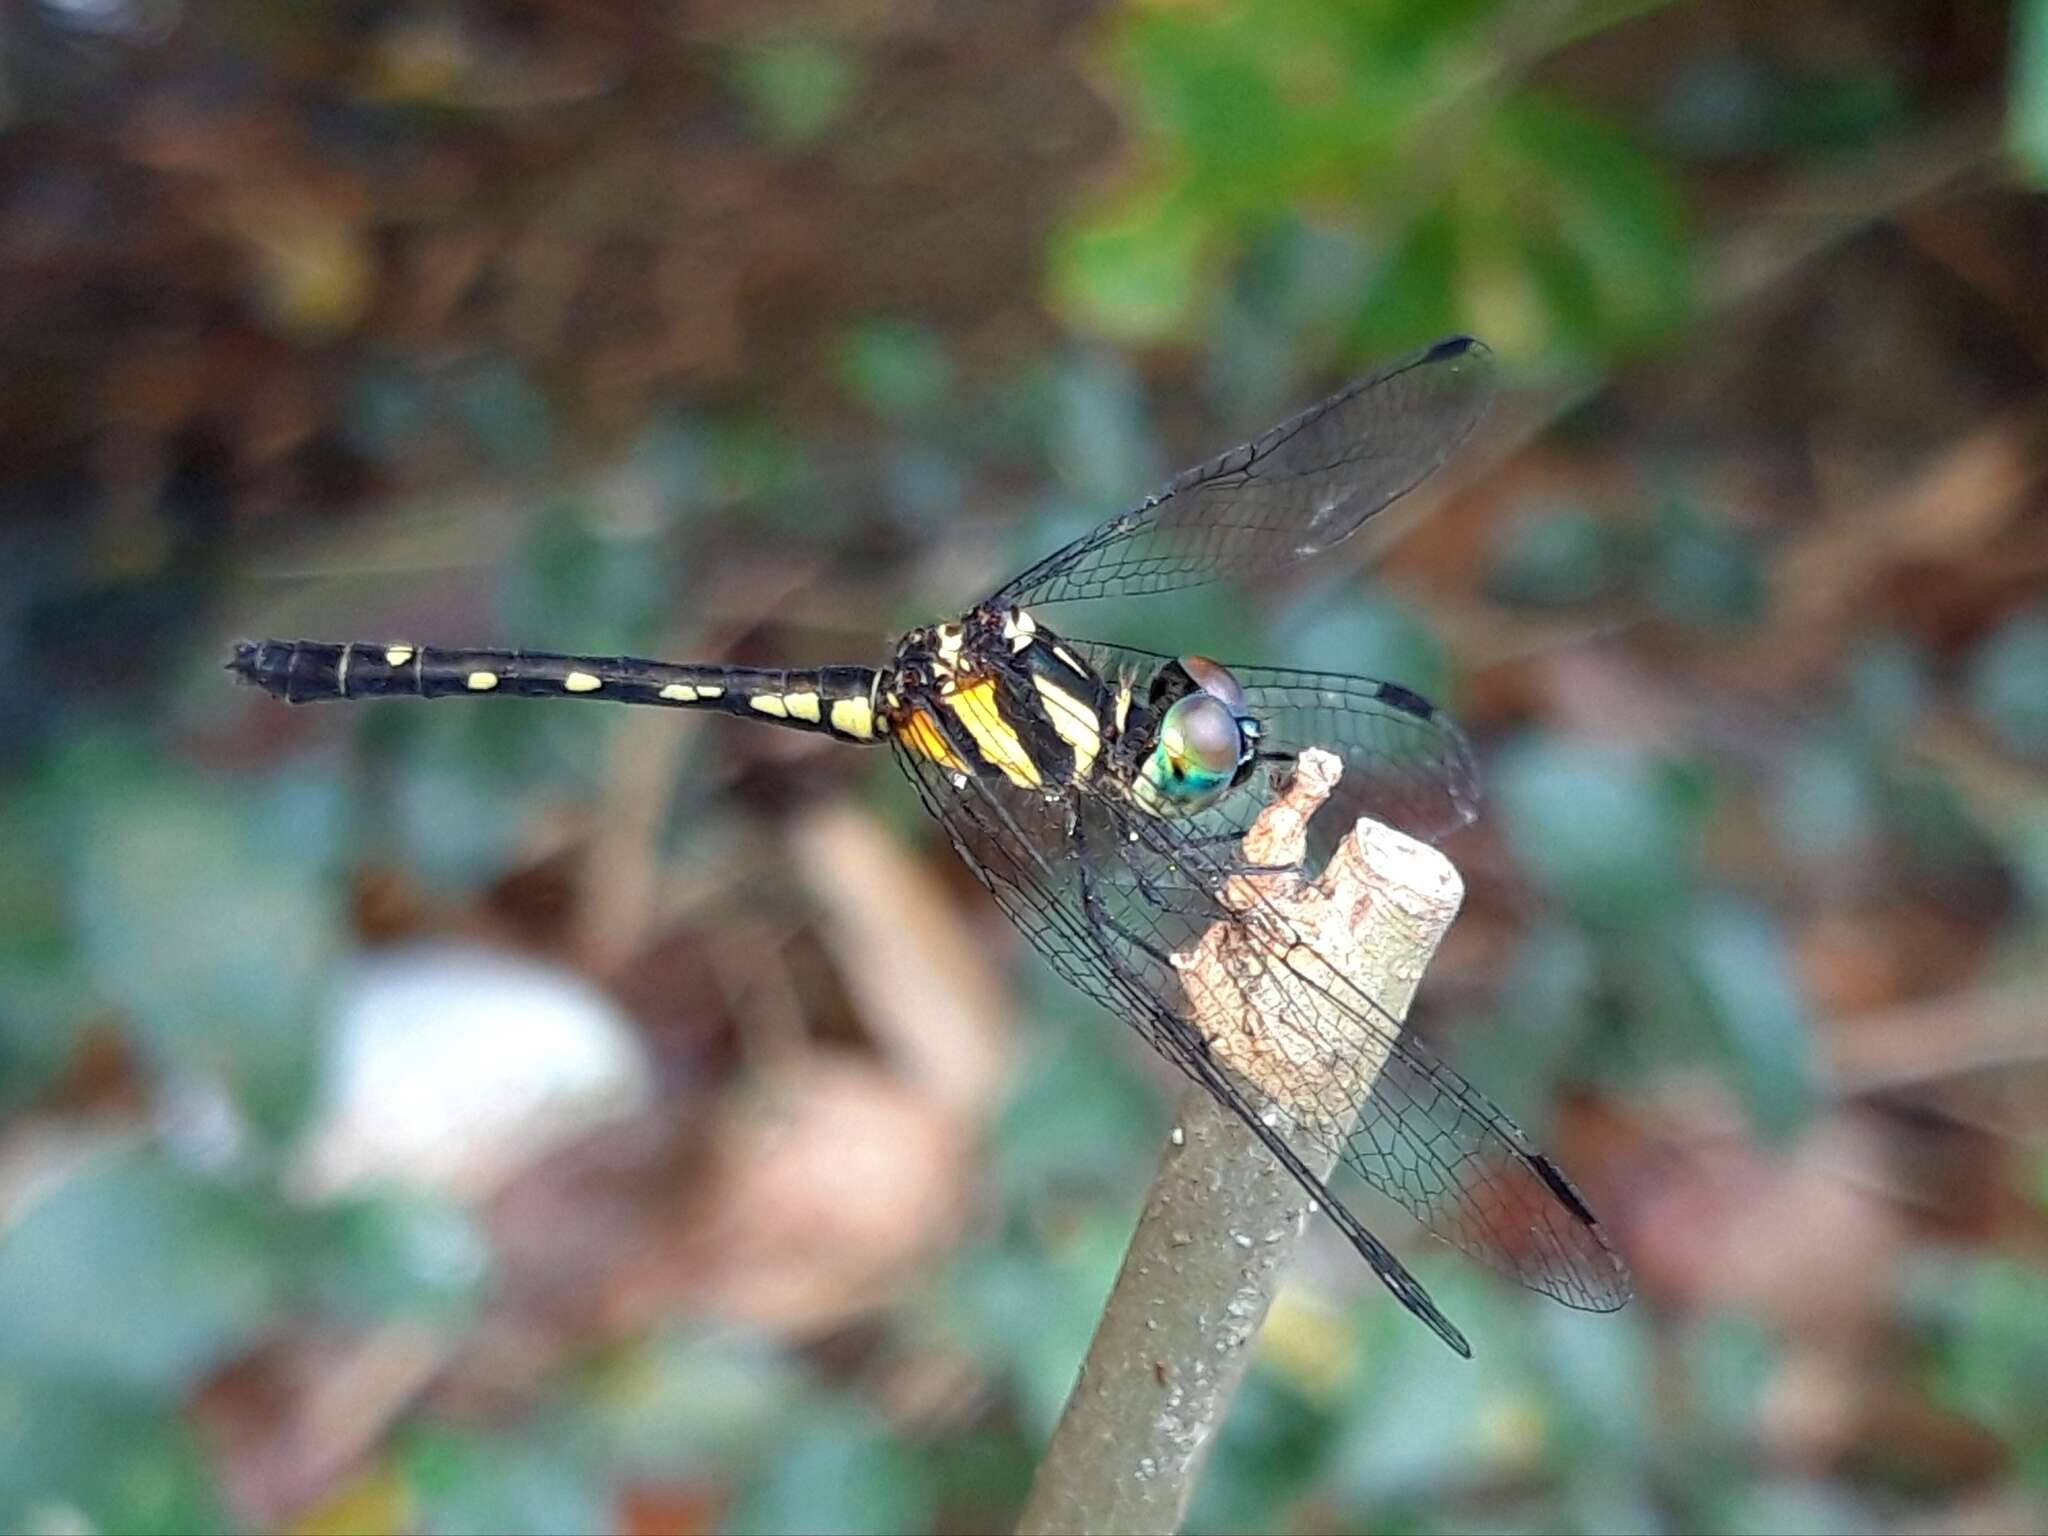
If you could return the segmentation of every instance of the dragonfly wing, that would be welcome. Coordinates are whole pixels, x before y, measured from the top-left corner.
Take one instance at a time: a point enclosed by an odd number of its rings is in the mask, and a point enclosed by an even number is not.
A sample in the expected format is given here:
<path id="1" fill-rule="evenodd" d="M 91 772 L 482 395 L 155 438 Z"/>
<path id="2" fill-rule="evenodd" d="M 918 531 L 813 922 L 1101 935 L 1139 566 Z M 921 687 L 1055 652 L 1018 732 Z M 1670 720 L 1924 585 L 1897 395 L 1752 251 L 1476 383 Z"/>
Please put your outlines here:
<path id="1" fill-rule="evenodd" d="M 1302 1163 L 1303 1146 L 1334 1156 L 1440 1238 L 1520 1283 L 1578 1309 L 1613 1310 L 1630 1298 L 1630 1281 L 1589 1210 L 1565 1177 L 1499 1109 L 1412 1036 L 1352 980 L 1302 956 L 1314 947 L 1288 916 L 1270 903 L 1233 908 L 1223 900 L 1252 793 L 1233 796 L 1237 810 L 1171 821 L 1148 814 L 1119 794 L 1055 796 L 952 772 L 911 752 L 897 753 L 921 798 L 1010 920 L 1065 978 L 1119 1015 L 1175 1066 L 1199 1082 L 1273 1147 L 1284 1141 L 1285 1162 L 1407 1306 L 1443 1333 L 1448 1326 L 1413 1279 Z M 1285 959 L 1260 941 L 1236 945 L 1237 990 L 1283 1016 L 1314 1062 L 1254 1078 L 1232 1069 L 1193 1022 L 1209 999 L 1187 995 L 1193 973 L 1177 963 L 1217 927 L 1248 931 L 1248 921 L 1292 945 Z M 1379 1071 L 1362 1083 L 1322 1068 L 1362 1051 L 1379 1060 Z"/>
<path id="2" fill-rule="evenodd" d="M 1114 831 L 1099 797 L 1083 795 L 1063 800 L 1016 788 L 1005 781 L 960 774 L 910 750 L 898 750 L 896 759 L 963 859 L 1017 929 L 1065 979 L 1124 1020 L 1167 1061 L 1202 1087 L 1252 1132 L 1328 1214 L 1394 1295 L 1461 1355 L 1470 1356 L 1469 1344 L 1402 1264 L 1327 1187 L 1288 1138 L 1269 1098 L 1225 1066 L 1188 1019 L 1172 966 L 1154 941 L 1167 939 L 1173 925 L 1163 912 L 1201 894 L 1174 886 L 1171 874 L 1127 863 L 1113 849 Z"/>
<path id="3" fill-rule="evenodd" d="M 1239 447 L 1181 474 L 1149 499 L 1037 563 L 989 598 L 990 607 L 1030 606 L 1077 599 L 1170 591 L 1233 575 L 1255 575 L 1319 553 L 1340 542 L 1443 464 L 1478 423 L 1492 392 L 1493 365 L 1490 351 L 1472 338 L 1454 336 L 1353 384 Z"/>
<path id="4" fill-rule="evenodd" d="M 1312 746 L 1333 752 L 1343 760 L 1343 774 L 1331 799 L 1316 813 L 1311 853 L 1319 861 L 1362 815 L 1433 844 L 1474 820 L 1480 800 L 1479 774 L 1468 740 L 1447 715 L 1421 696 L 1396 683 L 1347 674 L 1224 663 L 1243 689 L 1250 713 L 1260 722 L 1262 755 L 1282 764 Z M 1130 676 L 1141 699 L 1150 676 L 1173 658 L 1136 648 L 1066 638 L 1104 677 Z M 1239 804 L 1227 812 L 1241 830 L 1258 808 Z"/>
<path id="5" fill-rule="evenodd" d="M 1232 851 L 1125 802 L 1118 814 L 1123 861 L 1142 888 L 1146 867 L 1170 873 L 1188 905 L 1160 927 L 1163 938 L 1228 925 L 1280 935 L 1282 954 L 1260 941 L 1235 946 L 1234 963 L 1249 974 L 1234 983 L 1237 992 L 1264 999 L 1318 1065 L 1313 1078 L 1278 1079 L 1269 1100 L 1317 1104 L 1336 1111 L 1302 1123 L 1299 1135 L 1331 1152 L 1375 1190 L 1401 1206 L 1435 1235 L 1519 1283 L 1578 1309 L 1608 1312 L 1629 1300 L 1631 1281 L 1585 1203 L 1564 1175 L 1495 1105 L 1412 1035 L 1353 979 L 1315 960 L 1315 941 L 1278 905 L 1255 893 L 1251 905 L 1228 905 L 1222 895 L 1234 872 Z M 1377 1073 L 1361 1076 L 1320 1070 L 1362 1050 L 1379 1062 Z"/>

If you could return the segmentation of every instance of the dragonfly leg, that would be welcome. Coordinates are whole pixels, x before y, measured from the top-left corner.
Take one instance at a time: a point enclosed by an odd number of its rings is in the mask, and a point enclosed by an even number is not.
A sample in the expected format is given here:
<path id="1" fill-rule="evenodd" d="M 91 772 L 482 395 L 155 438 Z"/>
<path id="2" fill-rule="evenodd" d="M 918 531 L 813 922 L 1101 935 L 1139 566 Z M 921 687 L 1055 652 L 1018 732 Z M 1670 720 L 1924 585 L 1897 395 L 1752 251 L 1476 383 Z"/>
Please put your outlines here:
<path id="1" fill-rule="evenodd" d="M 1172 967 L 1171 957 L 1165 950 L 1133 931 L 1110 914 L 1101 900 L 1095 876 L 1083 866 L 1080 883 L 1084 911 L 1091 921 L 1104 931 L 1114 935 L 1170 971 Z"/>

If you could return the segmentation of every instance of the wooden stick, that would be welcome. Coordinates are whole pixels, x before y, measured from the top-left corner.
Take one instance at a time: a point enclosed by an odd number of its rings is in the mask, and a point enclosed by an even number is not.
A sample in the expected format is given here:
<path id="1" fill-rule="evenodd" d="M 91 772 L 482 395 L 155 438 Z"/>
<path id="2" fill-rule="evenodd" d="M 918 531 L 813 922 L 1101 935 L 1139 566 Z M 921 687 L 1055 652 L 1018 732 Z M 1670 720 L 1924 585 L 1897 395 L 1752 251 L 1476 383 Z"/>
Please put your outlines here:
<path id="1" fill-rule="evenodd" d="M 1018 1529 L 1027 1536 L 1073 1533 L 1169 1533 L 1178 1529 L 1206 1455 L 1250 1358 L 1250 1348 L 1303 1231 L 1312 1202 L 1243 1125 L 1200 1087 L 1191 1084 L 1178 1105 L 1176 1125 L 1076 1384 L 1042 1461 Z M 1294 875 L 1254 877 L 1262 903 L 1397 1019 L 1404 1018 L 1423 973 L 1463 899 L 1458 873 L 1438 851 L 1374 822 L 1360 821 L 1313 883 Z M 1311 1037 L 1327 1049 L 1330 1024 L 1256 1029 L 1252 1020 L 1204 1017 L 1203 999 L 1243 996 L 1236 983 L 1203 980 L 1205 968 L 1225 966 L 1244 929 L 1220 924 L 1177 961 L 1194 1005 L 1190 1011 L 1222 1059 L 1246 1076 L 1283 1071 L 1302 1114 L 1318 1113 L 1316 1087 L 1300 1074 L 1301 1044 Z M 1244 845 L 1250 863 L 1300 863 L 1308 819 L 1334 787 L 1341 764 L 1327 752 L 1308 752 L 1287 791 L 1261 813 Z M 1330 1102 L 1353 1103 L 1384 1058 L 1362 1040 L 1331 1079 Z M 1318 1174 L 1327 1176 L 1333 1155 L 1308 1157 Z"/>

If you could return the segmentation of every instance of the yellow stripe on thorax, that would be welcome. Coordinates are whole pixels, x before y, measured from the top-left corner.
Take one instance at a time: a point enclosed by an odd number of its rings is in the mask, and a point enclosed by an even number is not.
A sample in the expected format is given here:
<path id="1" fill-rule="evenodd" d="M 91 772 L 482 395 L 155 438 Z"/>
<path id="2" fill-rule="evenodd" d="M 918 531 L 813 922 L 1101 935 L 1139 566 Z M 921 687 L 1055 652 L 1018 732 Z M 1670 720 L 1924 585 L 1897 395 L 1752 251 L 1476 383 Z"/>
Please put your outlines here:
<path id="1" fill-rule="evenodd" d="M 1041 674 L 1033 672 L 1032 681 L 1046 712 L 1046 717 L 1074 753 L 1074 778 L 1077 783 L 1086 779 L 1101 749 L 1101 734 L 1094 709 L 1085 700 Z"/>
<path id="2" fill-rule="evenodd" d="M 926 709 L 919 707 L 909 712 L 896 726 L 895 735 L 907 749 L 927 758 L 952 771 L 966 772 L 967 766 L 953 749 L 936 722 Z"/>
<path id="3" fill-rule="evenodd" d="M 940 695 L 939 704 L 953 714 L 969 732 L 983 759 L 1020 787 L 1034 789 L 1042 787 L 1042 776 L 1015 730 L 1002 719 L 995 702 L 995 679 L 984 677 L 970 680 L 951 692 Z"/>

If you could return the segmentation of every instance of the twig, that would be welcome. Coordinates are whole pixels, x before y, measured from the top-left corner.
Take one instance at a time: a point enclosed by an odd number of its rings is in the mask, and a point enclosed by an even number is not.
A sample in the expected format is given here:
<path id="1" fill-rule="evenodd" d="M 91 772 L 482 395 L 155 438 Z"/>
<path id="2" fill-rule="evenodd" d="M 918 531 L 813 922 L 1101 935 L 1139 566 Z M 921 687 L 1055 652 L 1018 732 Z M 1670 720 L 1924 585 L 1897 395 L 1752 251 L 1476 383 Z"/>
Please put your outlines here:
<path id="1" fill-rule="evenodd" d="M 1018 1530 L 1024 1534 L 1176 1531 L 1207 1453 L 1250 1358 L 1250 1347 L 1298 1242 L 1312 1202 L 1241 1123 L 1200 1087 L 1190 1086 L 1177 1108 L 1176 1127 L 1076 1383 L 1042 1462 Z M 1360 821 L 1314 883 L 1293 875 L 1251 876 L 1264 914 L 1277 913 L 1314 956 L 1293 956 L 1293 966 L 1331 965 L 1401 1019 L 1463 895 L 1457 872 L 1438 851 L 1370 821 Z M 1225 1018 L 1198 1002 L 1190 1013 L 1220 1058 L 1305 1120 L 1360 1101 L 1385 1054 L 1328 1021 Z M 1308 819 L 1335 786 L 1339 766 L 1334 756 L 1305 752 L 1289 790 L 1262 812 L 1243 845 L 1253 864 L 1299 865 Z M 1249 1015 L 1260 988 L 1244 986 L 1242 966 L 1226 980 L 1232 947 L 1256 941 L 1246 926 L 1220 923 L 1177 960 L 1192 998 L 1241 998 Z M 1326 1152 L 1306 1159 L 1325 1175 L 1335 1158 Z M 1333 1038 L 1347 1044 L 1342 1061 L 1328 1060 Z M 1305 1138 L 1305 1147 L 1339 1142 L 1342 1135 Z"/>

